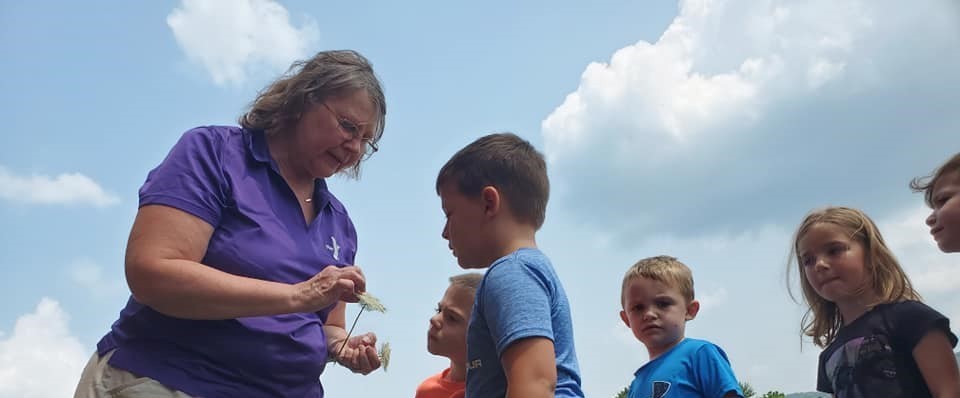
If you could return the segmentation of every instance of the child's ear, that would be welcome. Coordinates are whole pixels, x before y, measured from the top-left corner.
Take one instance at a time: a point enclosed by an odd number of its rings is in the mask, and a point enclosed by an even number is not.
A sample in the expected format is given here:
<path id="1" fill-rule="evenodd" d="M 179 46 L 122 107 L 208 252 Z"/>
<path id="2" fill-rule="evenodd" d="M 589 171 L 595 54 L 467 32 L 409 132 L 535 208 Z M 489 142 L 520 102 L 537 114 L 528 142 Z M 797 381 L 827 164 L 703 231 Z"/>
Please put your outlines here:
<path id="1" fill-rule="evenodd" d="M 632 327 L 631 326 L 627 314 L 624 310 L 621 310 L 619 314 L 621 319 L 628 328 Z"/>
<path id="2" fill-rule="evenodd" d="M 689 321 L 694 319 L 699 311 L 700 307 L 700 303 L 696 300 L 692 300 L 687 306 L 686 311 L 686 315 L 685 320 Z"/>
<path id="3" fill-rule="evenodd" d="M 484 205 L 485 214 L 491 216 L 496 215 L 500 210 L 503 203 L 501 195 L 496 187 L 492 186 L 485 186 L 481 191 L 481 200 L 483 201 Z"/>

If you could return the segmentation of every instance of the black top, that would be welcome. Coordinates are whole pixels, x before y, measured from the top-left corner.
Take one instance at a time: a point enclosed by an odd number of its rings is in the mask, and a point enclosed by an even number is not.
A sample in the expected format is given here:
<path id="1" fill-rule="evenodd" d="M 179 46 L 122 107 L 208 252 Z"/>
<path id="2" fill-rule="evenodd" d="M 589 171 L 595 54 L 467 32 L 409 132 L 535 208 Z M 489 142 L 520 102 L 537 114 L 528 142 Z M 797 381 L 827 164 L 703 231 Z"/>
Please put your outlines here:
<path id="1" fill-rule="evenodd" d="M 819 391 L 833 393 L 835 398 L 909 398 L 932 397 L 913 356 L 913 350 L 920 340 L 930 332 L 941 331 L 946 334 L 952 346 L 957 345 L 957 337 L 950 331 L 948 318 L 917 300 L 878 305 L 838 331 L 836 338 L 820 355 L 817 387 Z"/>

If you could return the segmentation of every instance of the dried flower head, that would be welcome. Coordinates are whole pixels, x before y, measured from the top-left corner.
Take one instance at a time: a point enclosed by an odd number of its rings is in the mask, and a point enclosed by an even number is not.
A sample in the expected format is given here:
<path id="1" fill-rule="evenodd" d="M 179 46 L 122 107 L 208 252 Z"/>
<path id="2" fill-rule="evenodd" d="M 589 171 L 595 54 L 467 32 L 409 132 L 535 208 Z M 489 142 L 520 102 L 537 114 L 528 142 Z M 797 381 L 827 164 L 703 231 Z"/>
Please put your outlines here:
<path id="1" fill-rule="evenodd" d="M 382 363 L 383 371 L 387 371 L 389 365 L 390 359 L 391 350 L 389 342 L 384 342 L 381 346 L 379 350 L 378 355 Z"/>
<path id="2" fill-rule="evenodd" d="M 380 300 L 366 292 L 364 292 L 357 295 L 360 304 L 364 307 L 370 310 L 385 313 L 387 308 L 380 302 Z"/>

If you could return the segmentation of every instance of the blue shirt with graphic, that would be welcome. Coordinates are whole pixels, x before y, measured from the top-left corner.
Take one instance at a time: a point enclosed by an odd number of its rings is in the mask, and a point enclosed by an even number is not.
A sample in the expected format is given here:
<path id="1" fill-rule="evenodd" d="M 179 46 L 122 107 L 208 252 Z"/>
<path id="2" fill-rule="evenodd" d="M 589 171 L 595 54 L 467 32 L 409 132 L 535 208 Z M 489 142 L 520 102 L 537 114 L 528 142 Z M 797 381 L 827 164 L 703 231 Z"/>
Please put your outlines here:
<path id="1" fill-rule="evenodd" d="M 466 382 L 466 397 L 502 397 L 506 395 L 507 381 L 500 358 L 510 345 L 521 339 L 533 337 L 543 337 L 553 341 L 556 357 L 557 382 L 555 392 L 555 397 L 583 397 L 579 368 L 575 351 L 570 308 L 565 292 L 548 258 L 537 249 L 523 248 L 497 260 L 489 267 L 478 289 L 468 331 L 468 368 Z"/>
<path id="2" fill-rule="evenodd" d="M 670 398 L 674 397 L 695 398 L 720 398 L 730 392 L 735 392 L 742 397 L 743 395 L 725 352 L 719 347 L 707 341 L 687 338 L 665 353 L 644 365 L 634 373 L 635 377 L 629 389 L 628 398 Z"/>

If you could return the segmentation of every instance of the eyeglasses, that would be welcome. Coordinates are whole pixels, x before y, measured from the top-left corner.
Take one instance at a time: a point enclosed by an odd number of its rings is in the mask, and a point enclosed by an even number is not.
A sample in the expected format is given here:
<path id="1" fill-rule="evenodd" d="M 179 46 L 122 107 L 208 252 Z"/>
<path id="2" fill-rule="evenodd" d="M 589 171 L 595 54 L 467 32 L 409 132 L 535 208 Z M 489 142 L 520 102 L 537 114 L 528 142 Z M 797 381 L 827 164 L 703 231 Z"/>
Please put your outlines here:
<path id="1" fill-rule="evenodd" d="M 362 136 L 361 128 L 364 124 L 356 123 L 340 115 L 324 102 L 320 102 L 337 120 L 338 128 L 349 136 L 351 140 L 359 139 L 364 146 L 362 157 L 364 161 L 377 152 L 379 148 L 372 138 Z"/>

